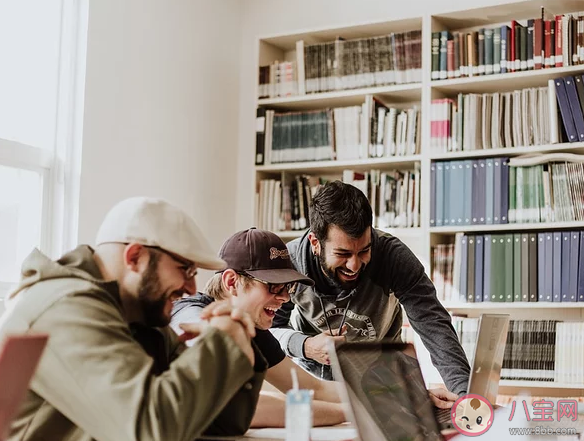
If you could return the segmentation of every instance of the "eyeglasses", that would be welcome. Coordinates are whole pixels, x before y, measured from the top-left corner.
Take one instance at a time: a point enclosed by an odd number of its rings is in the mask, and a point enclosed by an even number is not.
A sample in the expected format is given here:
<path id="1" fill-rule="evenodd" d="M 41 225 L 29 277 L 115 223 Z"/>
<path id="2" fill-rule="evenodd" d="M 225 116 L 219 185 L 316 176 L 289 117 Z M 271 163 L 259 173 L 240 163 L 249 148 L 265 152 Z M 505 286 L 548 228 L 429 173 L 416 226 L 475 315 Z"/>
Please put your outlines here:
<path id="1" fill-rule="evenodd" d="M 193 278 L 197 275 L 197 268 L 195 264 L 190 262 L 191 261 L 186 261 L 175 254 L 163 249 L 158 247 L 146 246 L 146 248 L 153 249 L 157 251 L 167 255 L 173 260 L 181 264 L 179 268 L 184 274 L 186 279 L 189 280 Z"/>
<path id="2" fill-rule="evenodd" d="M 238 274 L 250 279 L 257 281 L 263 284 L 268 286 L 269 292 L 274 295 L 280 295 L 286 290 L 289 295 L 293 294 L 296 290 L 298 282 L 290 282 L 283 284 L 276 284 L 264 281 L 244 272 L 238 272 Z"/>

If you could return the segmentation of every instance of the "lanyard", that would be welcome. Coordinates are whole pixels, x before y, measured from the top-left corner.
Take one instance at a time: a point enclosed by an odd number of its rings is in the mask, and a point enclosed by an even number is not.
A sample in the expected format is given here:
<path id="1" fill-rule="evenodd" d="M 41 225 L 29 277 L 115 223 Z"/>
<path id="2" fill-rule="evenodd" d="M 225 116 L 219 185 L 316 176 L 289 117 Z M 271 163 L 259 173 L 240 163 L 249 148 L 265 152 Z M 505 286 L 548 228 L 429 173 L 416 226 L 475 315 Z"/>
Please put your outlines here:
<path id="1" fill-rule="evenodd" d="M 346 317 L 346 315 L 352 299 L 352 297 L 350 297 L 344 310 L 341 322 L 338 330 L 338 334 L 336 335 L 341 335 L 341 331 L 344 325 Z M 321 297 L 318 297 L 323 311 L 323 316 L 327 325 L 329 331 L 331 335 L 334 335 L 330 324 L 328 320 L 326 310 L 324 304 L 324 303 Z"/>

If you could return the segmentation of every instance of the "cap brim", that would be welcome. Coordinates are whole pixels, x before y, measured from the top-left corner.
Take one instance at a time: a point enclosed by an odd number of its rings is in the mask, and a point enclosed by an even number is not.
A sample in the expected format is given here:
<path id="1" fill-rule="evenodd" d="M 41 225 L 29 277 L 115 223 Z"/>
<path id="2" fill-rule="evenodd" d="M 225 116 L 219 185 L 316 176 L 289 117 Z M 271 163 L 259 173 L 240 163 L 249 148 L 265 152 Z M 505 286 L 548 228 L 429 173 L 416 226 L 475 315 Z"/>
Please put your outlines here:
<path id="1" fill-rule="evenodd" d="M 293 269 L 269 269 L 264 270 L 249 270 L 245 272 L 260 280 L 271 283 L 277 284 L 281 284 L 293 282 L 298 282 L 310 286 L 314 286 L 314 281 L 304 275 Z"/>
<path id="2" fill-rule="evenodd" d="M 195 260 L 197 267 L 202 269 L 218 271 L 226 269 L 227 266 L 225 261 L 216 257 L 209 257 L 205 258 L 199 258 Z"/>

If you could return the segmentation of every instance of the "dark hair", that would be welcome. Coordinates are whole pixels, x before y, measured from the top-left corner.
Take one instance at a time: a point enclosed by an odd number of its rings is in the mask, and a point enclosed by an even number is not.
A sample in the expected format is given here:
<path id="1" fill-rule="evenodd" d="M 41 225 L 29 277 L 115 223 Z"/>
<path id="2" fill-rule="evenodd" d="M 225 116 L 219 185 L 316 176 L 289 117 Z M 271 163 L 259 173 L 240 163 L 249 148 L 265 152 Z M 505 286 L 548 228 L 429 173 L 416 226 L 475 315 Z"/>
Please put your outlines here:
<path id="1" fill-rule="evenodd" d="M 352 238 L 360 238 L 372 224 L 372 210 L 368 200 L 362 191 L 354 186 L 337 180 L 325 184 L 317 191 L 311 202 L 309 211 L 310 225 L 311 230 L 319 241 L 325 241 L 328 235 L 328 230 L 331 225 L 335 225 Z"/>

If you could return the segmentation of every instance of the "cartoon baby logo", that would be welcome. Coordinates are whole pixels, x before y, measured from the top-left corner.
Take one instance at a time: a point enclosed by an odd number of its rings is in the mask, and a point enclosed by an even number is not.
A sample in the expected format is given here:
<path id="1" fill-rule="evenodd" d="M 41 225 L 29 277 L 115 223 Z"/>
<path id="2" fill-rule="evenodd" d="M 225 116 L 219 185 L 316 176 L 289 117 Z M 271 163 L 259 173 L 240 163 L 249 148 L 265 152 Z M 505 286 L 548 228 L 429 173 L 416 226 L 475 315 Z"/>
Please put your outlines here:
<path id="1" fill-rule="evenodd" d="M 467 394 L 458 399 L 453 406 L 451 412 L 451 419 L 456 429 L 462 434 L 468 436 L 476 436 L 484 434 L 492 425 L 494 413 L 492 406 L 484 397 L 476 394 Z"/>

